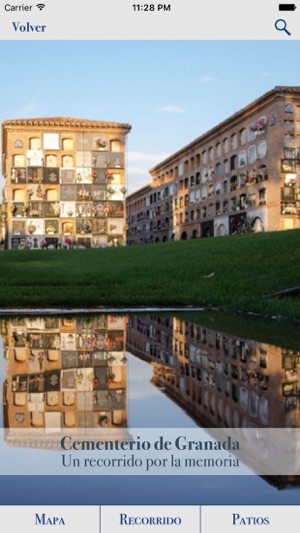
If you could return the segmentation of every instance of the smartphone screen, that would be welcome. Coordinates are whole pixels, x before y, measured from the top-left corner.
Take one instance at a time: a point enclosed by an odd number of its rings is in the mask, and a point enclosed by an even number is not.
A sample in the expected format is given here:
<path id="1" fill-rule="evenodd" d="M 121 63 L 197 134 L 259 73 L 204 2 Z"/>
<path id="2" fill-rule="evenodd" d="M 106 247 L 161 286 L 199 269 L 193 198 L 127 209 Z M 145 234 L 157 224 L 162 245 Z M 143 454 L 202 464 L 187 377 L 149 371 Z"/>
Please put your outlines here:
<path id="1" fill-rule="evenodd" d="M 300 384 L 299 293 L 299 237 L 300 85 L 298 69 L 299 16 L 296 4 L 222 2 L 202 5 L 194 1 L 140 4 L 114 0 L 108 5 L 89 0 L 84 4 L 47 2 L 15 5 L 1 2 L 2 22 L 0 35 L 2 156 L 0 323 L 1 339 L 0 375 L 2 387 L 0 477 L 0 503 L 4 526 L 11 524 L 29 533 L 37 526 L 62 526 L 68 531 L 113 532 L 155 530 L 187 532 L 235 531 L 236 526 L 261 527 L 277 533 L 299 509 L 299 390 Z"/>

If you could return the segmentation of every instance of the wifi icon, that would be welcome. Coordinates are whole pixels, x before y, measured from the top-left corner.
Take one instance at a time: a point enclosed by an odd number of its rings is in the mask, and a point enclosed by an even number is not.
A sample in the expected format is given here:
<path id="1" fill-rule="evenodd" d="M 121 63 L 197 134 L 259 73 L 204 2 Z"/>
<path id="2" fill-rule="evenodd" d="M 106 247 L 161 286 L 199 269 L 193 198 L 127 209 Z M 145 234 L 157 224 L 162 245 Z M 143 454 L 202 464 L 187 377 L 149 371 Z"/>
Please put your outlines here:
<path id="1" fill-rule="evenodd" d="M 40 4 L 42 3 L 36 5 L 36 7 L 41 11 L 45 8 L 45 4 Z"/>

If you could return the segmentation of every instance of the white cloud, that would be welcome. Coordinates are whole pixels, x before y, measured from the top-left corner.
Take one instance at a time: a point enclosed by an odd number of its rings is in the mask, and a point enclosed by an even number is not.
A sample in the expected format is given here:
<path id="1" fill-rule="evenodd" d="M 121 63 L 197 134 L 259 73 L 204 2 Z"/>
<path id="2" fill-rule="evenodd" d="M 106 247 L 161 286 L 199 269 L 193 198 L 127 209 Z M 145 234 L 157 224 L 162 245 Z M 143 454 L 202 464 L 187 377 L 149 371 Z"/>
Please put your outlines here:
<path id="1" fill-rule="evenodd" d="M 154 154 L 134 151 L 129 151 L 127 156 L 128 166 L 128 173 L 127 171 L 128 179 L 128 192 L 129 194 L 148 184 L 152 181 L 151 175 L 148 173 L 151 168 L 165 159 L 171 154 L 165 153 Z"/>
<path id="2" fill-rule="evenodd" d="M 185 109 L 178 106 L 170 105 L 166 105 L 159 108 L 158 107 L 158 111 L 172 113 L 186 113 L 186 111 Z"/>

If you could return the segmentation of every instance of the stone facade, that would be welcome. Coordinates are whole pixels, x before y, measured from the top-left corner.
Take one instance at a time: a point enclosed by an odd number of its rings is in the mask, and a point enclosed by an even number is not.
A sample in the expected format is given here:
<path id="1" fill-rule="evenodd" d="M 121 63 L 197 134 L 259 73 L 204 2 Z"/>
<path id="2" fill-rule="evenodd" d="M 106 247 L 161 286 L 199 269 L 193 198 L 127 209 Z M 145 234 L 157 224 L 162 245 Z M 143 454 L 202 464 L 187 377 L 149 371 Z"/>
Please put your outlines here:
<path id="1" fill-rule="evenodd" d="M 4 190 L 4 211 L 1 216 L 6 218 L 6 247 L 10 249 L 30 249 L 63 247 L 70 248 L 92 248 L 123 245 L 125 238 L 126 148 L 126 136 L 132 127 L 126 124 L 113 123 L 67 118 L 8 120 L 2 124 L 2 152 L 3 156 L 2 169 L 6 182 Z"/>
<path id="2" fill-rule="evenodd" d="M 127 244 L 136 244 L 226 235 L 249 231 L 273 231 L 300 228 L 299 166 L 300 160 L 300 87 L 276 87 L 150 170 L 152 183 L 127 197 Z"/>

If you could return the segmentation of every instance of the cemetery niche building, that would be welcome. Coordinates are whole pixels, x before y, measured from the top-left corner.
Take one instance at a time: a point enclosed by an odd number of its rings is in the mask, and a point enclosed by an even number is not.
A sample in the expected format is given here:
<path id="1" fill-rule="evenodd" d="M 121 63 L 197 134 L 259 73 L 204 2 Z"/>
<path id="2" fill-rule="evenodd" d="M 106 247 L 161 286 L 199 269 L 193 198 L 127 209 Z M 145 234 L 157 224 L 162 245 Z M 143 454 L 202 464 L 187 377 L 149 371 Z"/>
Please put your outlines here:
<path id="1" fill-rule="evenodd" d="M 132 127 L 127 124 L 68 118 L 44 118 L 38 119 L 6 120 L 2 125 L 2 172 L 6 182 L 3 192 L 2 218 L 6 221 L 5 247 L 11 249 L 82 248 L 98 248 L 125 245 L 126 143 L 126 136 Z"/>
<path id="2" fill-rule="evenodd" d="M 300 87 L 277 86 L 170 156 L 150 170 L 152 182 L 127 197 L 127 244 L 131 245 L 174 240 L 180 240 L 227 235 L 250 231 L 274 231 L 300 228 L 300 175 L 299 171 L 300 157 Z"/>

